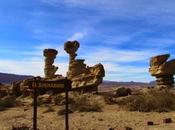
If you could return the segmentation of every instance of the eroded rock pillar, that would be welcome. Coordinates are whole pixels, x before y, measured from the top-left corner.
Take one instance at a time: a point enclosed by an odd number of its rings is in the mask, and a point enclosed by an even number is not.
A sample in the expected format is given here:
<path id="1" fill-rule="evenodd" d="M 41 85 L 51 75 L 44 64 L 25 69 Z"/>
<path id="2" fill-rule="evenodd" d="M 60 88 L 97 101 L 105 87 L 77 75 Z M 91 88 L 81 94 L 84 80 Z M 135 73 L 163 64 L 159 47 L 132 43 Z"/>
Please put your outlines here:
<path id="1" fill-rule="evenodd" d="M 58 50 L 52 49 L 44 49 L 43 54 L 45 57 L 45 69 L 44 67 L 45 78 L 52 79 L 50 78 L 54 78 L 57 76 L 55 74 L 58 68 L 59 67 L 57 67 L 53 65 L 54 61 L 54 59 L 55 59 L 58 52 L 56 51 Z"/>
<path id="2" fill-rule="evenodd" d="M 163 55 L 159 55 L 151 58 L 150 62 L 150 66 L 149 71 L 151 74 L 151 75 L 156 77 L 156 81 L 157 87 L 172 87 L 174 82 L 174 78 L 173 76 L 175 73 L 175 59 L 167 61 L 169 60 L 167 59 L 171 56 L 169 54 L 165 54 Z"/>

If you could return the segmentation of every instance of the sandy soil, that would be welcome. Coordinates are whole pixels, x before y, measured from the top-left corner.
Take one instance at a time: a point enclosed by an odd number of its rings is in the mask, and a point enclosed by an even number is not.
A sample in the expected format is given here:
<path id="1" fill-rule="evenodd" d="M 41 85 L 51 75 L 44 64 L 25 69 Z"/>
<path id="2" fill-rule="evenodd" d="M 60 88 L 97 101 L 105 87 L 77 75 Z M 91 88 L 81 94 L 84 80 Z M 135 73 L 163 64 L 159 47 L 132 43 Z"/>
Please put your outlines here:
<path id="1" fill-rule="evenodd" d="M 151 113 L 132 112 L 121 110 L 119 109 L 117 105 L 106 105 L 103 110 L 103 112 L 83 112 L 81 113 L 77 112 L 69 115 L 70 130 L 79 130 L 77 129 L 84 130 L 109 130 L 109 128 L 115 128 L 115 130 L 125 130 L 125 126 L 131 127 L 135 130 L 175 130 L 175 116 L 175 112 L 162 113 L 150 112 Z M 31 106 L 25 107 L 19 107 L 11 108 L 7 110 L 3 111 L 0 111 L 0 130 L 11 130 L 12 126 L 20 125 L 24 124 L 30 127 L 32 126 L 32 108 Z M 57 111 L 61 108 L 58 106 L 53 106 L 53 107 L 55 111 L 53 112 L 44 113 L 45 110 L 46 112 L 47 107 L 41 106 L 39 107 L 38 108 L 38 128 L 41 130 L 64 130 L 64 116 L 60 115 L 57 114 Z M 163 121 L 164 118 L 171 118 L 174 122 L 169 124 L 164 124 Z M 152 126 L 147 126 L 147 121 L 152 121 L 156 124 Z"/>

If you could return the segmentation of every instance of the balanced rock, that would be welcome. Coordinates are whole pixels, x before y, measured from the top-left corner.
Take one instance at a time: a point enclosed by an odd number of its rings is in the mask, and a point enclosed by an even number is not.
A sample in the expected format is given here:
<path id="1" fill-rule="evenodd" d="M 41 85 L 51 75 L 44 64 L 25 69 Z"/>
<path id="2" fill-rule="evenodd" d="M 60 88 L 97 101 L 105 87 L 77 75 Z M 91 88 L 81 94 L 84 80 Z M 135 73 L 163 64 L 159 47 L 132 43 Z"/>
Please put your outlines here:
<path id="1" fill-rule="evenodd" d="M 150 66 L 149 71 L 151 74 L 151 75 L 156 77 L 156 83 L 158 86 L 167 87 L 171 87 L 173 85 L 174 81 L 173 75 L 175 74 L 175 59 L 167 61 L 170 55 L 169 54 L 165 54 L 163 55 L 159 55 L 151 58 L 150 62 Z"/>
<path id="2" fill-rule="evenodd" d="M 70 59 L 69 64 L 69 68 L 67 74 L 67 78 L 71 80 L 72 82 L 72 88 L 87 88 L 88 86 L 88 90 L 86 91 L 97 91 L 97 86 L 101 83 L 102 83 L 103 78 L 105 75 L 105 71 L 103 65 L 99 63 L 94 66 L 90 67 L 85 64 L 84 61 L 86 60 L 82 59 L 75 59 L 77 55 L 76 53 L 80 45 L 78 41 L 67 41 L 64 45 L 64 49 L 69 55 Z"/>
<path id="3" fill-rule="evenodd" d="M 53 65 L 54 61 L 54 59 L 55 59 L 58 52 L 57 50 L 53 49 L 44 49 L 44 52 L 43 53 L 45 57 L 45 69 L 44 67 L 45 78 L 49 78 L 49 79 L 57 77 L 56 76 L 55 74 L 58 68 L 59 67 L 57 67 Z"/>

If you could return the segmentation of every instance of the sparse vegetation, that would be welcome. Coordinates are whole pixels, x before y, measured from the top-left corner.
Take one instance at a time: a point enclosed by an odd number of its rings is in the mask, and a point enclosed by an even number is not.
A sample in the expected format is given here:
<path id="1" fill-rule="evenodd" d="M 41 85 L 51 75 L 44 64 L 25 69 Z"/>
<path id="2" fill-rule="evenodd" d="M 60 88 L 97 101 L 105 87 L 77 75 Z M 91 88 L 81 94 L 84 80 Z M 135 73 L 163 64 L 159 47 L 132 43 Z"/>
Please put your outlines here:
<path id="1" fill-rule="evenodd" d="M 60 94 L 55 95 L 53 96 L 54 104 L 57 105 L 62 105 L 64 99 L 66 99 Z"/>
<path id="2" fill-rule="evenodd" d="M 16 98 L 13 96 L 7 96 L 1 99 L 0 100 L 0 110 L 5 110 L 5 108 L 14 107 L 16 104 Z"/>
<path id="3" fill-rule="evenodd" d="M 129 88 L 121 87 L 116 90 L 115 91 L 117 97 L 126 96 L 130 95 L 131 93 L 131 89 Z"/>
<path id="4" fill-rule="evenodd" d="M 66 111 L 65 112 L 65 108 L 60 109 L 57 113 L 59 115 L 65 115 Z M 69 113 L 73 113 L 73 111 L 69 109 L 68 112 Z"/>
<path id="5" fill-rule="evenodd" d="M 87 93 L 88 94 L 82 94 L 74 93 L 73 95 L 73 99 L 70 103 L 70 108 L 72 111 L 87 112 L 91 111 L 95 111 L 97 112 L 102 111 L 103 104 L 103 100 L 99 96 Z"/>
<path id="6" fill-rule="evenodd" d="M 160 91 L 154 90 L 152 90 L 147 93 L 141 94 L 143 95 L 131 96 L 129 97 L 119 101 L 118 103 L 119 105 L 123 105 L 128 109 L 132 111 L 149 112 L 153 111 L 160 112 L 169 112 L 167 111 L 175 110 L 175 95 L 169 90 L 164 90 Z"/>
<path id="7" fill-rule="evenodd" d="M 42 113 L 54 112 L 55 111 L 53 107 L 52 106 L 48 106 L 47 109 Z"/>

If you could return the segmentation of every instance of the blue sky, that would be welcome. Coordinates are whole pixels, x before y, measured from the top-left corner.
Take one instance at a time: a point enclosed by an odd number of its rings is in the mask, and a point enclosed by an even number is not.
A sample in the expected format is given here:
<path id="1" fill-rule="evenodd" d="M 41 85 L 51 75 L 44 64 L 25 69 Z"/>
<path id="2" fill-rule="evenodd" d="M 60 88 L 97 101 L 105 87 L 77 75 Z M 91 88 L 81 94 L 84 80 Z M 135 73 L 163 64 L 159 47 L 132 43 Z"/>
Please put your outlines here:
<path id="1" fill-rule="evenodd" d="M 89 65 L 94 65 L 101 62 L 104 65 L 106 72 L 105 80 L 122 81 L 137 81 L 148 82 L 154 80 L 150 75 L 148 71 L 149 65 L 149 60 L 151 56 L 167 53 L 171 54 L 171 58 L 175 58 L 175 0 L 95 0 L 17 0 L 2 0 L 0 3 L 0 72 L 23 74 L 38 75 L 43 76 L 43 64 L 44 66 L 42 51 L 45 48 L 56 48 L 58 51 L 57 59 L 55 64 L 59 66 L 59 69 L 57 73 L 65 75 L 67 70 L 68 62 L 68 55 L 64 52 L 63 45 L 68 40 L 78 40 L 81 45 L 78 51 L 78 58 L 82 58 L 86 59 L 85 63 Z"/>

